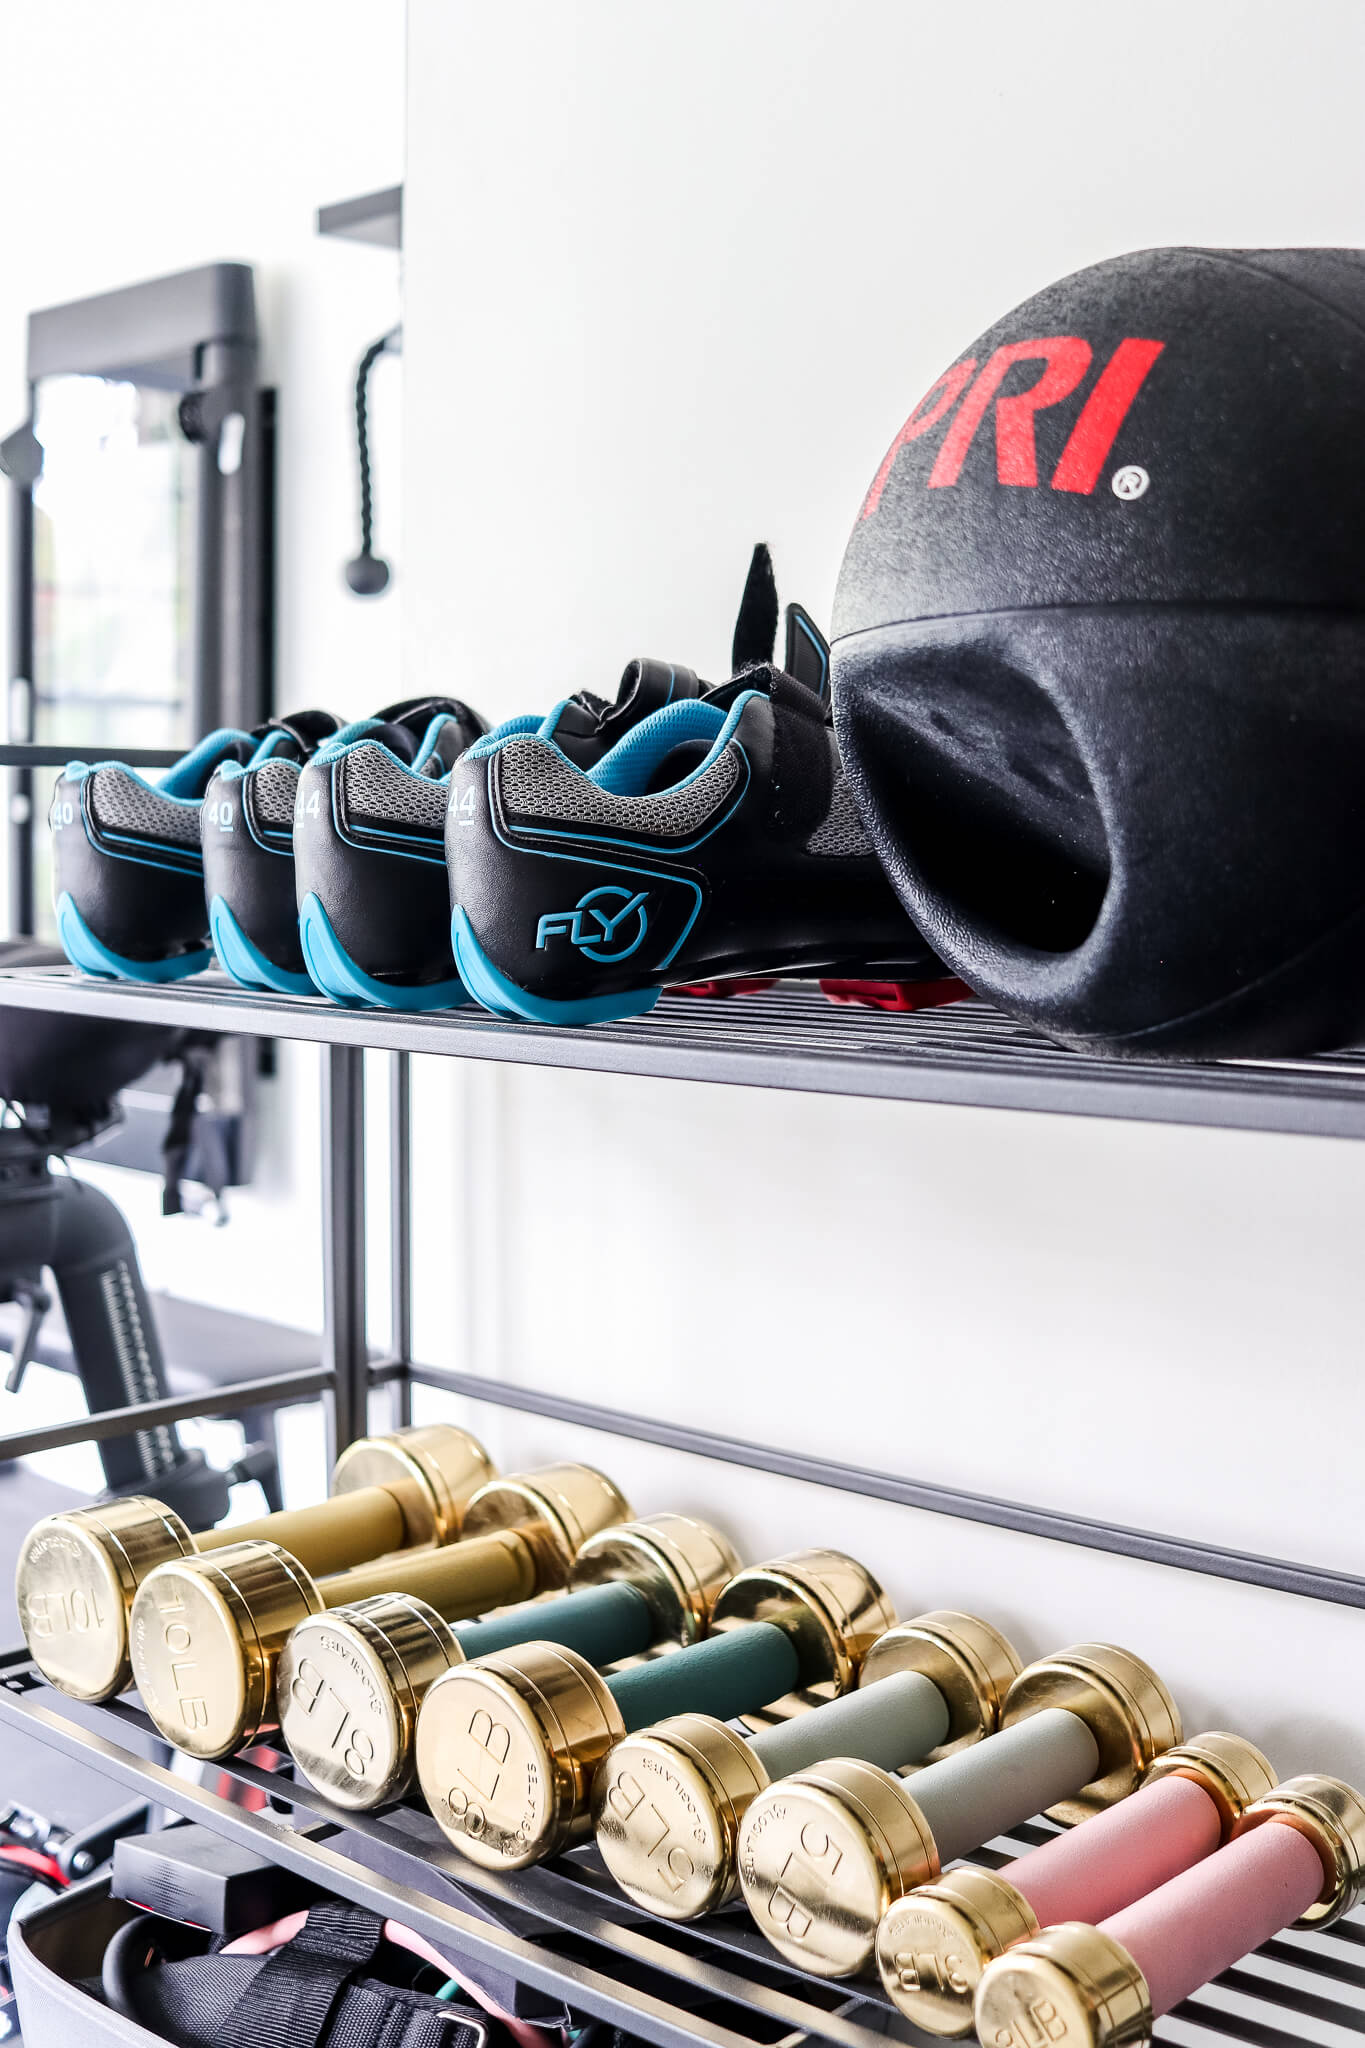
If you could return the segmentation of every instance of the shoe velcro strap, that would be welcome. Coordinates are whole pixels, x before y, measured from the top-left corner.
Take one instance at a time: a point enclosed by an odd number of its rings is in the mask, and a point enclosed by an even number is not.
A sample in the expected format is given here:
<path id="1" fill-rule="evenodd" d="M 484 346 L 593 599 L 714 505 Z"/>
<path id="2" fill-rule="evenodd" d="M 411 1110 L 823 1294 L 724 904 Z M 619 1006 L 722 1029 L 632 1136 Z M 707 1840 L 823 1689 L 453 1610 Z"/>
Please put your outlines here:
<path id="1" fill-rule="evenodd" d="M 270 1954 L 221 2032 L 222 2048 L 317 2048 L 324 2039 L 333 2010 L 350 1978 L 373 1961 L 383 1940 L 383 1921 L 378 1915 L 337 1901 L 311 1906 L 304 1926 L 294 1938 Z"/>
<path id="2" fill-rule="evenodd" d="M 775 669 L 766 681 L 773 712 L 773 758 L 766 824 L 775 835 L 805 842 L 828 814 L 833 794 L 833 765 L 830 734 L 823 705 L 810 688 Z"/>

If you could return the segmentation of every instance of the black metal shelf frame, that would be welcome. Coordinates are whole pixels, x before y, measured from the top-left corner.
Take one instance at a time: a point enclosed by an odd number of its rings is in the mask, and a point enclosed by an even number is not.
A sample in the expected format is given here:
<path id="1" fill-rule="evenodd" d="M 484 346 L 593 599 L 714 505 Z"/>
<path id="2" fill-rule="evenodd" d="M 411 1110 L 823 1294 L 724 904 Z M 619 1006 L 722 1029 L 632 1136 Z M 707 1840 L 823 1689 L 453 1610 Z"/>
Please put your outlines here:
<path id="1" fill-rule="evenodd" d="M 326 1393 L 333 1454 L 364 1432 L 371 1387 L 396 1383 L 404 1413 L 414 1384 L 600 1432 L 1034 1536 L 1357 1608 L 1365 1608 L 1365 1577 L 982 1495 L 570 1399 L 552 1391 L 424 1365 L 412 1359 L 410 1057 L 418 1053 L 836 1093 L 1365 1138 L 1365 1050 L 1294 1062 L 1171 1067 L 1118 1064 L 1060 1050 L 975 1001 L 906 1016 L 837 1008 L 812 991 L 796 990 L 709 1001 L 669 996 L 648 1019 L 590 1030 L 509 1025 L 472 1010 L 432 1015 L 346 1011 L 319 999 L 245 995 L 220 974 L 201 974 L 190 985 L 152 986 L 94 982 L 65 967 L 0 970 L 0 1005 L 43 1009 L 317 1042 L 323 1055 L 324 1347 L 317 1374 L 281 1374 L 223 1394 L 192 1396 L 0 1439 L 0 1459 L 238 1405 L 276 1405 Z M 390 1051 L 391 1353 L 375 1361 L 366 1341 L 364 1053 L 368 1046 Z"/>
<path id="2" fill-rule="evenodd" d="M 1365 1577 L 1101 1522 L 780 1449 L 412 1360 L 410 1060 L 415 1053 L 850 1095 L 1349 1138 L 1365 1138 L 1365 1049 L 1314 1060 L 1193 1066 L 1120 1065 L 1056 1049 L 978 1002 L 907 1016 L 837 1009 L 808 989 L 714 1001 L 668 996 L 649 1018 L 584 1032 L 505 1024 L 472 1010 L 433 1016 L 339 1010 L 320 1000 L 248 996 L 214 973 L 177 988 L 95 983 L 63 968 L 0 971 L 0 1004 L 317 1043 L 323 1048 L 324 1353 L 321 1368 L 0 1438 L 0 1459 L 212 1412 L 326 1397 L 332 1454 L 364 1431 L 371 1389 L 393 1385 L 405 1420 L 414 1384 L 698 1456 L 1006 1529 L 1349 1607 L 1365 1608 Z M 230 1780 L 289 1800 L 294 1820 L 252 1812 L 133 1753 L 119 1737 L 148 1723 L 131 1705 L 81 1711 L 41 1686 L 22 1652 L 0 1660 L 0 1719 L 354 1900 L 400 1916 L 429 1938 L 663 2047 L 763 2048 L 811 2035 L 855 2048 L 907 2031 L 874 1987 L 826 1985 L 783 1966 L 741 1915 L 724 1914 L 684 1931 L 642 1919 L 583 1857 L 505 1879 L 470 1870 L 434 1831 L 412 1836 L 413 1815 L 341 1816 L 307 1785 L 287 1785 L 239 1758 L 224 1767 Z M 1274 1943 L 1156 2030 L 1173 2047 L 1222 2039 L 1263 2048 L 1365 2035 L 1365 1927 L 1350 1920 L 1328 1937 L 1293 1937 Z M 366 1343 L 364 1051 L 390 1052 L 391 1346 L 375 1361 Z M 296 1832 L 310 1820 L 325 1822 L 323 1835 Z"/>

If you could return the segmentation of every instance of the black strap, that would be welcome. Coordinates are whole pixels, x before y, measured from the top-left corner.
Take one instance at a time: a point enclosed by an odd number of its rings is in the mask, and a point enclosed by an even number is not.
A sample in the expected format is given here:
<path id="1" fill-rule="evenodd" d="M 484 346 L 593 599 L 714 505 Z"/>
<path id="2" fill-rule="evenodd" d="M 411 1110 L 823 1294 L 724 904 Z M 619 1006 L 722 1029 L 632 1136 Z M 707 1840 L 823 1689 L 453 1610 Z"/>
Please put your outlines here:
<path id="1" fill-rule="evenodd" d="M 769 670 L 765 678 L 773 709 L 773 753 L 767 824 L 777 836 L 805 841 L 829 813 L 833 792 L 832 740 L 823 706 L 812 690 L 778 670 Z"/>
<path id="2" fill-rule="evenodd" d="M 459 2008 L 368 1984 L 348 1986 L 344 1991 L 328 2034 L 327 2048 L 487 2048 L 490 2030 L 480 2014 L 471 2013 L 469 2007 Z"/>
<path id="3" fill-rule="evenodd" d="M 227 2021 L 220 2036 L 224 2048 L 319 2048 L 338 1998 L 350 1979 L 373 1960 L 383 1940 L 383 1919 L 365 1910 L 333 1900 L 312 1906 L 299 1934 L 268 1957 L 239 2006 Z"/>
<path id="4" fill-rule="evenodd" d="M 182 1186 L 192 1142 L 198 1100 L 205 1087 L 217 1039 L 214 1035 L 186 1032 L 175 1052 L 181 1064 L 181 1079 L 174 1096 L 162 1145 L 163 1171 L 162 1214 L 168 1216 L 183 1213 Z M 227 1179 L 226 1162 L 204 1161 L 204 1171 L 215 1198 L 221 1197 Z M 211 1185 L 219 1163 L 222 1169 L 217 1185 Z"/>
<path id="5" fill-rule="evenodd" d="M 191 1930 L 138 1914 L 115 1935 L 104 1952 L 103 1987 L 107 2004 L 148 2033 L 187 2048 L 222 2048 L 239 2013 L 271 1958 L 213 1953 L 176 1959 L 175 1946 L 194 1939 Z M 479 2008 L 464 2000 L 439 2001 L 426 1994 L 368 1978 L 343 1984 L 332 2007 L 320 2048 L 487 2048 L 502 2036 Z M 295 2016 L 293 2004 L 275 2022 L 276 2033 L 289 2031 Z M 275 1976 L 275 1995 L 291 1995 Z"/>

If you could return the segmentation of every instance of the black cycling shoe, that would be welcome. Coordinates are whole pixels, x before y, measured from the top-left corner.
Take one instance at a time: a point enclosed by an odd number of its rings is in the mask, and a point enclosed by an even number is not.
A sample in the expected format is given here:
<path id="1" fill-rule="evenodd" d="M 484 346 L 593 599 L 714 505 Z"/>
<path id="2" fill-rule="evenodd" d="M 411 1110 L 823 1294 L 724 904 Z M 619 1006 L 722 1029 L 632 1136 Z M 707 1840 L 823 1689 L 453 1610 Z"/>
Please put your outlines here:
<path id="1" fill-rule="evenodd" d="M 492 733 L 469 750 L 453 770 L 447 829 L 454 957 L 469 992 L 491 1012 L 541 1023 L 589 1024 L 647 1012 L 665 985 L 740 976 L 805 975 L 898 981 L 942 978 L 944 971 L 910 923 L 870 849 L 843 777 L 824 699 L 809 685 L 766 665 L 647 718 L 589 771 L 576 766 L 546 730 Z"/>
<path id="2" fill-rule="evenodd" d="M 485 720 L 457 699 L 420 699 L 395 705 L 334 735 L 302 768 L 297 784 L 293 838 L 299 938 L 307 972 L 317 989 L 343 1006 L 423 1010 L 447 1008 L 467 1000 L 451 954 L 443 835 L 451 763 L 486 730 Z"/>
<path id="3" fill-rule="evenodd" d="M 200 805 L 208 784 L 223 762 L 246 763 L 256 748 L 258 736 L 231 728 L 211 732 L 154 784 L 125 764 L 69 762 L 57 783 L 49 815 L 53 836 L 54 896 L 59 938 L 69 961 L 96 977 L 148 982 L 177 980 L 209 966 L 211 959 L 200 837 Z"/>
<path id="4" fill-rule="evenodd" d="M 293 848 L 294 805 L 302 764 L 341 729 L 341 721 L 328 711 L 310 710 L 269 722 L 248 762 L 224 761 L 211 778 L 200 811 L 201 845 L 210 934 L 220 965 L 242 988 L 312 995 L 315 991 L 305 966 L 299 938 Z"/>
<path id="5" fill-rule="evenodd" d="M 449 949 L 449 891 L 445 873 L 444 822 L 451 761 L 487 729 L 478 715 L 452 699 L 398 706 L 336 734 L 302 775 L 293 823 L 297 934 L 308 977 L 305 984 L 342 1004 L 424 1010 L 453 1007 L 468 1000 Z M 588 767 L 654 709 L 697 697 L 704 687 L 693 672 L 677 665 L 640 659 L 626 667 L 614 704 L 585 691 L 563 700 L 547 715 L 512 719 L 496 729 L 505 736 L 549 728 L 570 757 Z"/>
<path id="6" fill-rule="evenodd" d="M 435 869 L 444 867 L 444 817 L 450 763 L 486 729 L 481 718 L 451 699 L 400 706 L 338 734 L 302 772 L 294 828 L 299 930 L 307 971 L 316 987 L 339 1003 L 425 1010 L 452 1007 L 468 999 L 449 947 L 449 889 Z M 585 690 L 563 700 L 547 715 L 508 720 L 492 738 L 550 733 L 566 760 L 590 768 L 651 714 L 697 700 L 706 687 L 689 668 L 641 659 L 626 667 L 614 703 Z M 777 626 L 777 596 L 769 551 L 762 543 L 754 550 L 734 635 L 735 656 L 745 658 L 771 653 Z M 788 614 L 788 646 L 809 641 L 822 648 L 827 691 L 828 651 L 798 605 Z"/>

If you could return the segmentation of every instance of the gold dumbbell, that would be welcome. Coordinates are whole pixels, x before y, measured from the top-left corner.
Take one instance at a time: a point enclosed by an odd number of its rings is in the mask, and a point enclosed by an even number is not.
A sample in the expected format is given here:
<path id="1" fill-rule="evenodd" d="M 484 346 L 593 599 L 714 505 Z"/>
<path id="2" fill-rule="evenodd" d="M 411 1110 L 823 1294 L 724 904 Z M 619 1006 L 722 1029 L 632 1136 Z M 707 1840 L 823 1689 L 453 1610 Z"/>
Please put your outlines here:
<path id="1" fill-rule="evenodd" d="M 850 1688 L 873 1641 L 895 1621 L 884 1592 L 864 1567 L 837 1551 L 809 1550 L 740 1572 L 719 1595 L 708 1639 L 605 1678 L 572 1651 L 538 1641 L 452 1669 L 432 1684 L 417 1720 L 417 1765 L 422 1791 L 445 1834 L 470 1859 L 489 1868 L 520 1868 L 558 1852 L 588 1833 L 594 1774 L 612 1747 L 626 1736 L 670 1715 L 693 1710 L 728 1719 L 778 1706 L 806 1706 Z"/>
<path id="2" fill-rule="evenodd" d="M 872 1961 L 880 1923 L 899 1914 L 904 1894 L 937 1880 L 943 1868 L 1045 1808 L 1057 1818 L 1073 1822 L 1135 1790 L 1157 1755 L 1181 1739 L 1180 1717 L 1159 1677 L 1137 1658 L 1113 1645 L 1085 1644 L 1029 1666 L 1006 1695 L 1000 1732 L 903 1780 L 874 1765 L 842 1757 L 780 1781 L 754 1799 L 740 1833 L 740 1885 L 760 1931 L 785 1957 L 818 1975 L 837 1978 L 856 1974 Z"/>
<path id="3" fill-rule="evenodd" d="M 135 1595 L 147 1575 L 161 1563 L 255 1540 L 279 1543 L 313 1573 L 333 1573 L 401 1548 L 450 1542 L 459 1535 L 464 1510 L 472 1497 L 494 1474 L 484 1446 L 462 1429 L 433 1424 L 360 1440 L 343 1451 L 333 1471 L 331 1499 L 311 1506 L 193 1535 L 175 1511 L 148 1497 L 128 1497 L 45 1517 L 26 1536 L 16 1564 L 16 1597 L 21 1623 L 33 1659 L 50 1683 L 76 1698 L 97 1703 L 120 1693 L 131 1681 L 127 1623 Z"/>
<path id="4" fill-rule="evenodd" d="M 703 1523 L 677 1515 L 662 1514 L 611 1527 L 581 1548 L 571 1580 L 574 1589 L 558 1599 L 532 1601 L 457 1631 L 431 1605 L 409 1593 L 392 1593 L 307 1617 L 294 1628 L 280 1657 L 276 1685 L 281 1735 L 303 1775 L 341 1807 L 367 1811 L 404 1797 L 413 1783 L 415 1725 L 421 1703 L 435 1678 L 460 1663 L 532 1640 L 555 1642 L 600 1667 L 637 1655 L 658 1644 L 694 1642 L 703 1634 L 716 1598 L 741 1564 L 726 1538 Z"/>
<path id="5" fill-rule="evenodd" d="M 148 1574 L 134 1598 L 129 1634 L 133 1676 L 147 1712 L 168 1741 L 202 1758 L 221 1758 L 274 1726 L 274 1688 L 278 1659 L 292 1630 L 309 1615 L 383 1594 L 406 1592 L 428 1602 L 448 1620 L 474 1615 L 564 1584 L 587 1537 L 629 1517 L 630 1509 L 610 1480 L 586 1465 L 560 1465 L 491 1481 L 470 1500 L 459 1544 L 381 1559 L 317 1583 L 296 1559 L 277 1545 L 255 1542 L 168 1562 Z"/>

